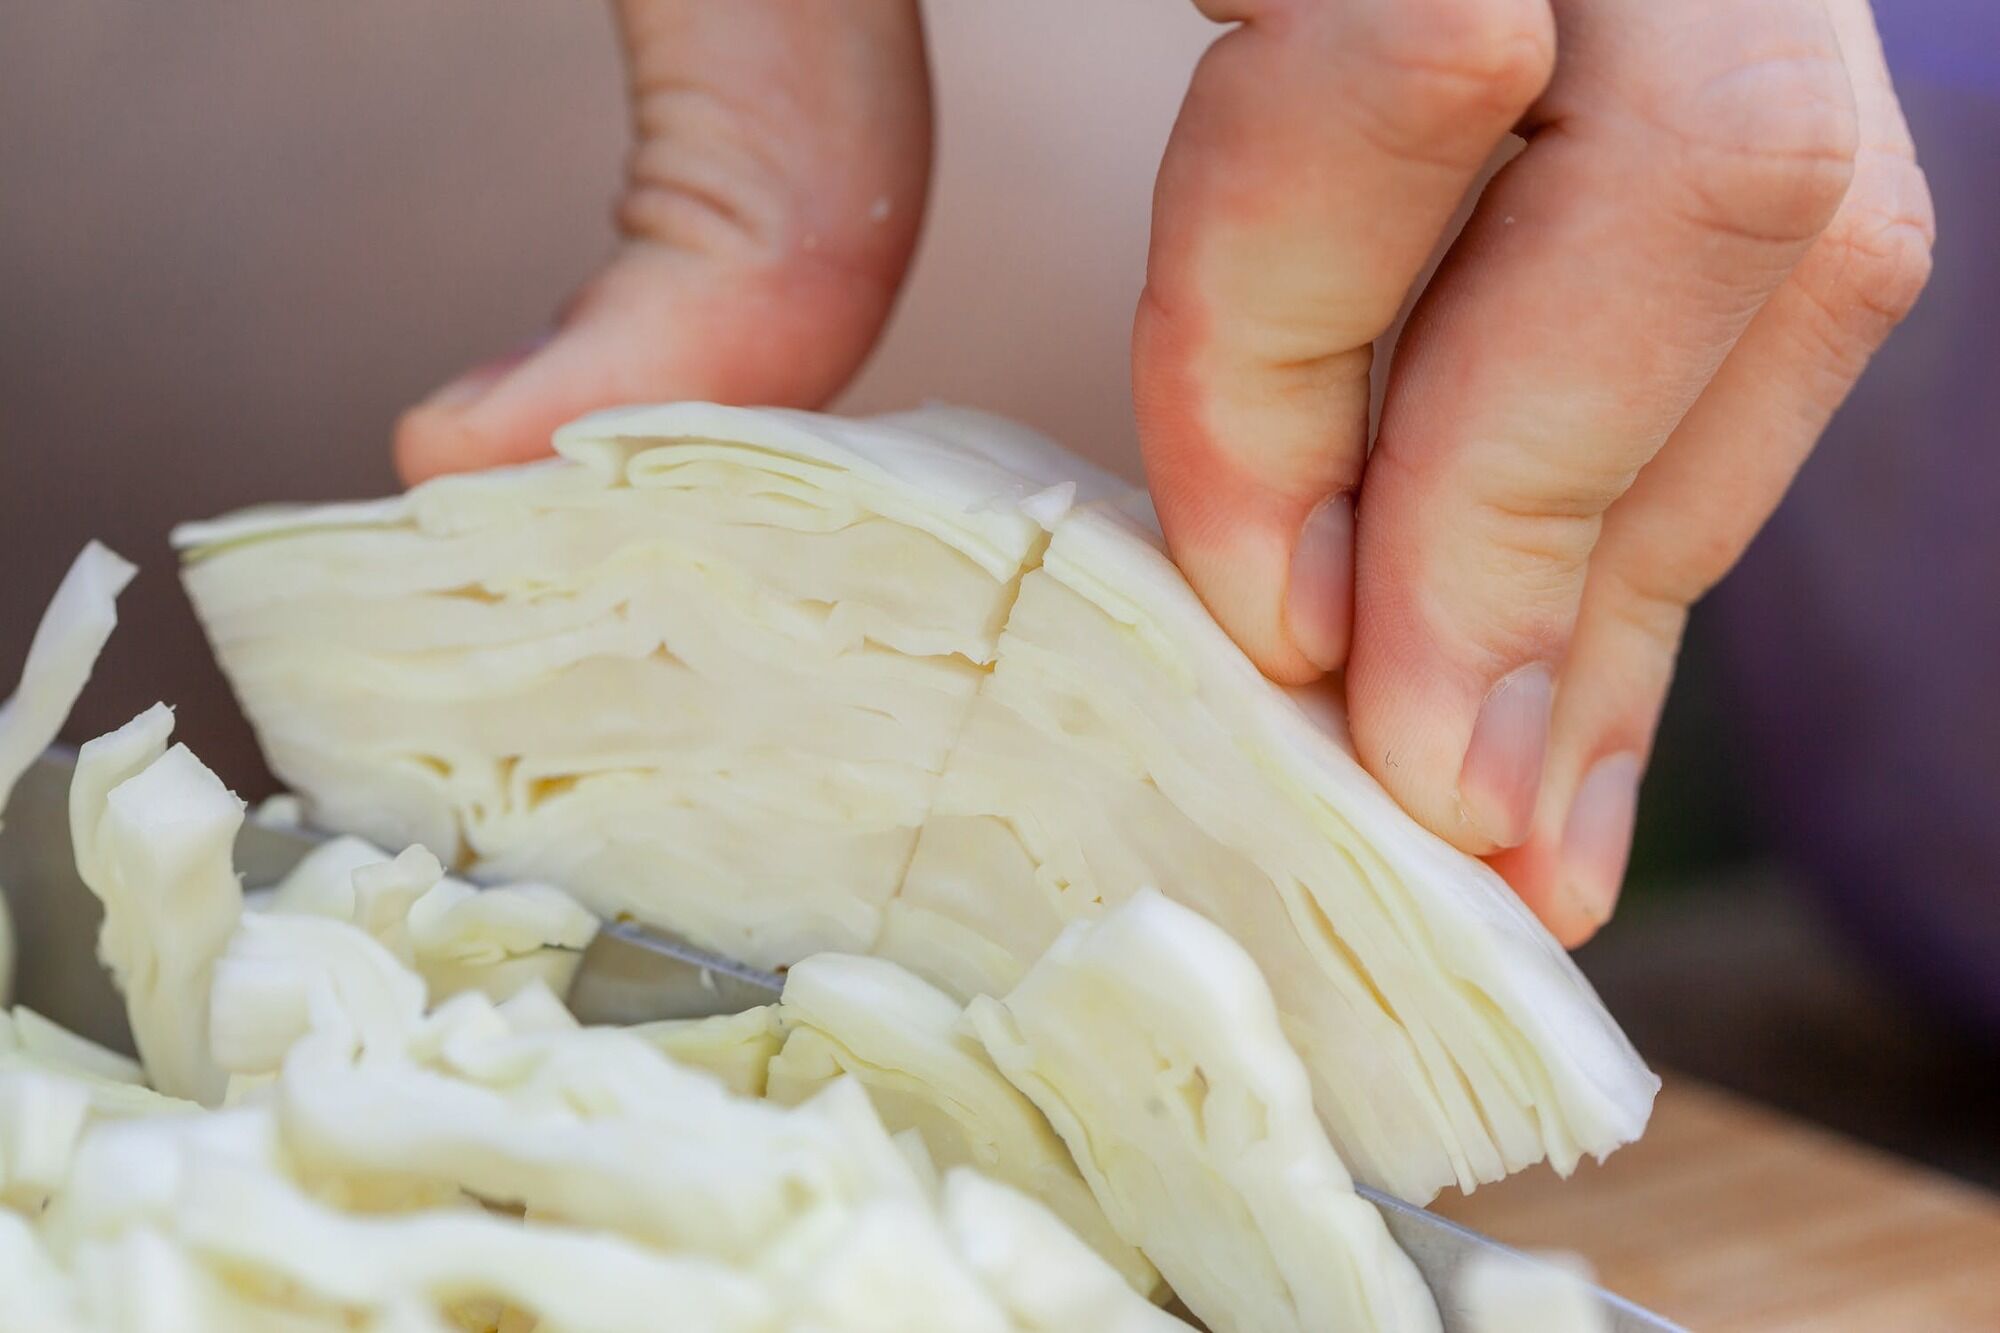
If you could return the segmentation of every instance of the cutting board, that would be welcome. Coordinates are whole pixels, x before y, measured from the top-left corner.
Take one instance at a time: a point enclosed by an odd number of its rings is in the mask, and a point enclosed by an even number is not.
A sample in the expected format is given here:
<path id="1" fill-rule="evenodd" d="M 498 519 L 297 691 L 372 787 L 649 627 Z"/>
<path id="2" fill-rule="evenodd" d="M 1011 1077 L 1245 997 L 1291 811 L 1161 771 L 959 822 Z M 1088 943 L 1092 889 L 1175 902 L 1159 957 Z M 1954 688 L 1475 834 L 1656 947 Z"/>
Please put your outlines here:
<path id="1" fill-rule="evenodd" d="M 1569 1250 L 1591 1260 L 1603 1285 L 1703 1333 L 1845 1333 L 2000 1332 L 2000 1198 L 1687 1079 L 1668 1076 L 1646 1137 L 1601 1165 L 1587 1163 L 1566 1183 L 1539 1171 L 1432 1205 L 1439 1211 L 1518 1247 Z"/>

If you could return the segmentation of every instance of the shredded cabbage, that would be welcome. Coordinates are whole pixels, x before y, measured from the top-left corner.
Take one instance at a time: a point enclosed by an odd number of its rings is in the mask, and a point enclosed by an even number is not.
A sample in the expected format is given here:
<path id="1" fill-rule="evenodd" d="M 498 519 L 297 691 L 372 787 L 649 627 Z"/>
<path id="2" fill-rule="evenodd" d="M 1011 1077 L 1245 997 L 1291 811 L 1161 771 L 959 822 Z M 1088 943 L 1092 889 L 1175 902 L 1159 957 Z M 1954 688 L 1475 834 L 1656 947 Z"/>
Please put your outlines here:
<path id="1" fill-rule="evenodd" d="M 125 989 L 148 1072 L 227 1086 L 230 1104 L 211 1111 L 140 1087 L 133 1065 L 23 1009 L 0 1014 L 0 1332 L 195 1333 L 236 1330 L 490 1330 L 495 1333 L 658 1329 L 962 1332 L 1175 1328 L 1036 1200 L 936 1169 L 915 1137 L 891 1135 L 854 1079 L 836 1078 L 794 1106 L 739 1095 L 708 1070 L 669 1059 L 668 1049 L 700 1051 L 723 1070 L 762 1072 L 779 1037 L 772 1009 L 701 1024 L 581 1028 L 538 978 L 497 999 L 478 987 L 438 997 L 413 962 L 432 955 L 475 969 L 586 942 L 596 923 L 553 889 L 473 890 L 452 883 L 421 848 L 392 858 L 341 845 L 319 852 L 250 911 L 236 893 L 227 837 L 242 809 L 183 748 L 166 749 L 171 718 L 159 708 L 86 748 L 71 795 L 78 856 L 108 912 L 103 952 Z M 226 905 L 236 914 L 214 949 L 208 922 Z M 176 935 L 167 911 L 176 905 L 193 927 Z M 1049 1283 L 1028 1270 L 1029 1257 L 1047 1257 Z"/>
<path id="2" fill-rule="evenodd" d="M 1610 1333 L 1609 1319 L 1591 1284 L 1590 1266 L 1578 1256 L 1568 1254 L 1510 1255 L 1480 1251 L 1467 1264 L 1457 1280 L 1457 1303 L 1464 1314 L 1468 1333 Z"/>
<path id="3" fill-rule="evenodd" d="M 890 1130 L 914 1129 L 939 1168 L 969 1166 L 1040 1200 L 1144 1295 L 1156 1291 L 1160 1275 L 1110 1224 L 1064 1146 L 1040 1111 L 999 1073 L 975 1039 L 960 1033 L 961 1006 L 894 963 L 875 958 L 825 954 L 806 959 L 788 971 L 778 1015 L 785 1032 L 783 1047 L 769 1065 L 767 1095 L 780 1102 L 797 1103 L 844 1076 L 858 1080 Z"/>
<path id="4" fill-rule="evenodd" d="M 1148 890 L 1094 921 L 1067 929 L 1003 1001 L 980 996 L 965 1017 L 1002 1072 L 1042 1110 L 1061 1135 L 1114 1227 L 1151 1259 L 1189 1308 L 1215 1333 L 1313 1333 L 1325 1329 L 1437 1330 L 1440 1323 L 1429 1292 L 1371 1204 L 1360 1198 L 1315 1116 L 1305 1069 L 1284 1039 L 1271 995 L 1248 954 L 1212 922 Z"/>
<path id="5" fill-rule="evenodd" d="M 115 599 L 136 573 L 135 567 L 99 543 L 89 542 L 70 567 L 34 632 L 16 691 L 0 705 L 0 817 L 19 778 L 39 754 L 54 741 L 91 674 L 96 661 L 116 623 Z M 11 998 L 16 946 L 11 914 L 0 884 L 0 1006 Z"/>
<path id="6" fill-rule="evenodd" d="M 166 749 L 173 718 L 164 705 L 156 705 L 122 728 L 83 746 L 72 783 L 70 817 L 79 875 L 105 907 L 98 952 L 124 997 L 139 1056 L 155 1088 L 212 1105 L 222 1097 L 227 1077 L 209 1057 L 207 1035 L 211 970 L 242 911 L 242 892 L 232 864 L 233 841 L 242 822 L 243 805 L 184 745 Z"/>
<path id="7" fill-rule="evenodd" d="M 633 1035 L 649 1042 L 678 1064 L 706 1071 L 721 1080 L 724 1086 L 741 1096 L 760 1097 L 766 1094 L 769 1067 L 783 1042 L 776 1005 L 766 1005 L 736 1013 L 696 1019 L 663 1020 L 636 1025 L 628 1029 Z"/>
<path id="8" fill-rule="evenodd" d="M 54 741 L 89 676 L 116 623 L 115 599 L 136 573 L 136 567 L 95 541 L 88 543 L 66 573 L 33 636 L 15 693 L 0 705 L 0 811 L 4 809 L 16 781 L 39 754 Z"/>
<path id="9" fill-rule="evenodd" d="M 479 888 L 445 874 L 436 856 L 415 845 L 394 857 L 360 838 L 342 836 L 316 846 L 254 906 L 260 911 L 321 916 L 357 924 L 420 974 L 436 999 L 476 988 L 501 1001 L 536 982 L 563 994 L 599 924 L 597 917 L 568 894 L 547 884 L 525 883 Z"/>

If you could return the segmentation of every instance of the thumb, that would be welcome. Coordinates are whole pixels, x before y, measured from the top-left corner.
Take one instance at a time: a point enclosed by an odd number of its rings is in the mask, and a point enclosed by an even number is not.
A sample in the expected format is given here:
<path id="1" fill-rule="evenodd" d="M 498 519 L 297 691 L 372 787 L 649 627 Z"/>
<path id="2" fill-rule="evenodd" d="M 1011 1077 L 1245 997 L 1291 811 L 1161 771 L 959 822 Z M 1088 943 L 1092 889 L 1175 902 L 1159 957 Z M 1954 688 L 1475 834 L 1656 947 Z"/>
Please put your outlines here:
<path id="1" fill-rule="evenodd" d="M 581 413 L 616 403 L 678 398 L 810 407 L 838 393 L 864 359 L 888 316 L 918 235 L 930 161 L 930 105 L 920 18 L 915 0 L 839 0 L 803 7 L 776 0 L 620 0 L 617 12 L 628 66 L 636 141 L 615 215 L 621 241 L 611 261 L 570 300 L 552 333 L 508 356 L 465 373 L 404 414 L 396 429 L 396 461 L 405 481 L 529 459 L 547 453 L 552 429 Z"/>

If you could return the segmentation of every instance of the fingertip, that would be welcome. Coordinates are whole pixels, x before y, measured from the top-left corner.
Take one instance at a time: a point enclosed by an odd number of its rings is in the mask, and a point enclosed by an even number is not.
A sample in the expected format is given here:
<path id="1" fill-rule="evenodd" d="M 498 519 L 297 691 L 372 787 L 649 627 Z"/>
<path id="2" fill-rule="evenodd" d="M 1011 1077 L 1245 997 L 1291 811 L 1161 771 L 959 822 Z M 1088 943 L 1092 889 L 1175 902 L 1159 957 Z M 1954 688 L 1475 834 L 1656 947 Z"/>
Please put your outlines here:
<path id="1" fill-rule="evenodd" d="M 1265 676 L 1283 685 L 1306 685 L 1318 679 L 1326 673 L 1299 649 L 1286 627 L 1283 603 L 1288 547 L 1282 536 L 1246 523 L 1208 536 L 1173 542 L 1171 522 L 1163 515 L 1163 525 L 1168 526 L 1170 546 L 1187 579 L 1214 618 Z"/>
<path id="2" fill-rule="evenodd" d="M 501 414 L 480 410 L 483 400 L 467 403 L 433 399 L 411 408 L 400 417 L 394 430 L 393 453 L 396 470 L 406 485 L 414 485 L 434 477 L 529 461 L 550 453 L 552 427 L 560 422 L 543 420 L 544 414 Z"/>
<path id="3" fill-rule="evenodd" d="M 482 421 L 475 412 L 541 354 L 554 335 L 545 332 L 526 341 L 508 353 L 471 368 L 445 384 L 400 416 L 394 429 L 393 455 L 397 472 L 407 486 L 446 473 L 476 470 L 510 461 L 519 461 L 547 451 L 547 439 L 523 445 L 514 432 L 495 429 L 492 421 Z"/>
<path id="4" fill-rule="evenodd" d="M 1300 655 L 1321 673 L 1335 670 L 1345 661 L 1352 632 L 1354 508 L 1351 495 L 1343 491 L 1320 502 L 1307 516 L 1291 555 L 1283 612 L 1287 636 Z"/>
<path id="5" fill-rule="evenodd" d="M 1589 941 L 1603 925 L 1608 917 L 1584 909 L 1576 898 L 1566 892 L 1559 834 L 1546 836 L 1540 831 L 1527 842 L 1484 858 L 1557 941 L 1566 949 L 1574 949 Z"/>

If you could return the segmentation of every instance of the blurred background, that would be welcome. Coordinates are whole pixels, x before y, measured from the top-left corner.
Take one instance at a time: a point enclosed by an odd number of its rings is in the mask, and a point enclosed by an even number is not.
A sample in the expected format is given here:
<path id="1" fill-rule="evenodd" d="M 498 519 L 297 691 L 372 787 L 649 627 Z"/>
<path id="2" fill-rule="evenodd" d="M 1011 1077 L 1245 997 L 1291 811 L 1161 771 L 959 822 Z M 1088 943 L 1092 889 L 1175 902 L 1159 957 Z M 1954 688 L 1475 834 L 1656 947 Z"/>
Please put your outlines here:
<path id="1" fill-rule="evenodd" d="M 572 0 L 348 0 L 336 6 L 70 0 L 0 6 L 0 555 L 0 674 L 10 673 L 60 572 L 86 537 L 101 537 L 145 568 L 71 739 L 107 730 L 159 697 L 179 705 L 180 733 L 246 795 L 269 786 L 174 581 L 163 535 L 173 522 L 263 500 L 350 497 L 391 489 L 387 434 L 397 412 L 446 378 L 530 335 L 604 254 L 625 137 L 620 76 L 606 7 Z M 1631 887 L 1618 919 L 1581 959 L 1648 1056 L 1966 1176 L 2000 1186 L 2000 540 L 2000 7 L 1987 0 L 1884 0 L 1880 22 L 1939 207 L 1937 274 L 1923 304 L 1878 360 L 1747 562 L 1697 614 L 1644 799 Z M 845 405 L 870 410 L 940 396 L 1020 416 L 1114 467 L 1136 472 L 1125 372 L 1130 313 L 1142 276 L 1151 176 L 1192 64 L 1215 32 L 1188 7 L 1138 0 L 1023 0 L 1003 6 L 941 0 L 930 7 L 940 135 L 930 219 L 910 287 L 885 342 Z"/>

